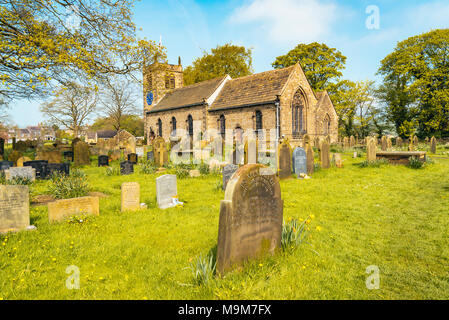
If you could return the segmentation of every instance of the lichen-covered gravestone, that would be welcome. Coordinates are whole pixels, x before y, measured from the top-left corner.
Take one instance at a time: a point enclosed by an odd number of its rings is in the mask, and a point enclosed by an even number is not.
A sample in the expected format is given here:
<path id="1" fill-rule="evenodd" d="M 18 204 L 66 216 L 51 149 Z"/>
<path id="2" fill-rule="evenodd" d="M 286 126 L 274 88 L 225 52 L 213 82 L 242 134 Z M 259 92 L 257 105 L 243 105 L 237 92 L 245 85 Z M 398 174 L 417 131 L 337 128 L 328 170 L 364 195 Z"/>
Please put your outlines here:
<path id="1" fill-rule="evenodd" d="M 306 151 L 302 148 L 298 147 L 294 149 L 292 158 L 293 168 L 293 172 L 298 176 L 298 178 L 301 173 L 306 173 L 307 175 L 307 156 Z"/>
<path id="2" fill-rule="evenodd" d="M 3 233 L 11 231 L 18 231 L 26 228 L 30 225 L 29 206 L 29 191 L 28 186 L 17 185 L 0 185 L 0 233 Z"/>
<path id="3" fill-rule="evenodd" d="M 326 140 L 324 140 L 321 145 L 320 156 L 321 164 L 321 168 L 326 169 L 330 168 L 330 147 Z"/>
<path id="4" fill-rule="evenodd" d="M 131 211 L 140 209 L 140 187 L 139 183 L 135 182 L 126 182 L 121 185 L 121 211 Z"/>
<path id="5" fill-rule="evenodd" d="M 308 144 L 306 149 L 307 161 L 307 174 L 309 175 L 313 174 L 314 170 L 314 154 L 313 149 L 310 144 Z"/>
<path id="6" fill-rule="evenodd" d="M 147 154 L 147 161 L 154 162 L 154 152 L 152 151 L 148 151 Z"/>
<path id="7" fill-rule="evenodd" d="M 75 166 L 77 166 L 90 165 L 90 153 L 89 146 L 87 143 L 80 141 L 75 144 L 74 149 L 74 162 Z"/>
<path id="8" fill-rule="evenodd" d="M 382 136 L 381 141 L 381 149 L 382 151 L 386 151 L 387 149 L 387 138 L 386 136 Z"/>
<path id="9" fill-rule="evenodd" d="M 278 152 L 278 175 L 280 179 L 285 179 L 291 177 L 292 171 L 292 153 L 291 148 L 289 142 L 286 140 L 281 143 L 280 143 L 277 150 Z"/>
<path id="10" fill-rule="evenodd" d="M 69 199 L 65 199 L 52 202 L 48 203 L 48 216 L 50 222 L 60 222 L 72 216 L 89 215 L 99 215 L 99 197 L 89 197 L 82 197 Z"/>
<path id="11" fill-rule="evenodd" d="M 376 161 L 376 145 L 374 139 L 375 138 L 369 138 L 367 144 L 367 160 L 368 162 L 372 162 Z"/>
<path id="12" fill-rule="evenodd" d="M 336 153 L 334 155 L 333 153 L 333 158 L 332 162 L 334 163 L 337 168 L 341 168 L 343 167 L 343 163 L 341 155 L 342 154 Z"/>
<path id="13" fill-rule="evenodd" d="M 173 197 L 177 196 L 177 184 L 176 175 L 164 175 L 156 178 L 156 188 L 157 204 L 160 209 L 166 209 L 177 205 L 173 202 Z"/>
<path id="14" fill-rule="evenodd" d="M 222 189 L 225 190 L 227 186 L 228 181 L 230 180 L 233 174 L 237 171 L 239 167 L 237 165 L 231 164 L 227 164 L 223 169 L 223 178 Z"/>
<path id="15" fill-rule="evenodd" d="M 401 137 L 397 137 L 396 140 L 396 146 L 398 147 L 402 147 L 403 145 L 403 141 Z"/>
<path id="16" fill-rule="evenodd" d="M 14 163 L 11 161 L 0 161 L 0 171 L 9 169 L 9 168 L 14 166 Z"/>
<path id="17" fill-rule="evenodd" d="M 260 164 L 249 164 L 239 168 L 230 181 L 226 190 L 225 197 L 221 202 L 220 209 L 217 255 L 217 271 L 222 274 L 229 270 L 235 265 L 239 265 L 248 259 L 259 257 L 269 253 L 273 254 L 276 248 L 280 248 L 283 217 L 283 204 L 280 187 L 279 180 L 272 170 Z"/>
<path id="18" fill-rule="evenodd" d="M 132 162 L 126 161 L 120 163 L 120 174 L 123 175 L 128 175 L 134 173 L 134 164 Z"/>
<path id="19" fill-rule="evenodd" d="M 436 142 L 436 138 L 433 136 L 430 141 L 430 150 L 432 154 L 435 154 L 436 152 L 437 143 Z"/>
<path id="20" fill-rule="evenodd" d="M 47 164 L 47 176 L 51 176 L 55 173 L 60 174 L 70 175 L 70 162 L 66 162 L 64 163 L 51 163 Z"/>
<path id="21" fill-rule="evenodd" d="M 7 170 L 5 170 L 5 178 L 7 181 L 15 179 L 24 179 L 32 181 L 35 181 L 36 175 L 36 170 L 33 168 L 28 166 L 26 167 L 12 167 Z"/>
<path id="22" fill-rule="evenodd" d="M 153 142 L 153 148 L 155 160 L 155 164 L 159 166 L 162 166 L 168 163 L 168 153 L 165 141 L 162 137 L 157 137 Z"/>

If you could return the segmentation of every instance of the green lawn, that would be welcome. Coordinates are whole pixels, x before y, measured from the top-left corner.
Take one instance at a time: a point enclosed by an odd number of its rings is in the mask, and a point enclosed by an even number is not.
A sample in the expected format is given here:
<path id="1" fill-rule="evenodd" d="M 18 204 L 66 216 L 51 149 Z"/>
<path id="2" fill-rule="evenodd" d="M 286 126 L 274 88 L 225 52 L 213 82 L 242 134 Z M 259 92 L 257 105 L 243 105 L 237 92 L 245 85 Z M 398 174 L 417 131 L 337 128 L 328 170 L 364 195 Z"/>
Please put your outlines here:
<path id="1" fill-rule="evenodd" d="M 87 219 L 85 223 L 48 224 L 47 206 L 31 207 L 31 221 L 39 230 L 0 236 L 0 299 L 449 299 L 449 159 L 444 156 L 433 156 L 434 163 L 418 170 L 402 166 L 383 166 L 379 168 L 361 168 L 356 165 L 365 159 L 351 159 L 349 152 L 344 155 L 344 168 L 317 171 L 310 180 L 289 179 L 281 182 L 285 220 L 292 218 L 304 219 L 312 215 L 308 243 L 260 261 L 250 261 L 242 270 L 229 273 L 223 278 L 217 278 L 206 285 L 195 285 L 189 265 L 201 254 L 207 254 L 217 243 L 219 204 L 225 193 L 215 188 L 221 177 L 212 175 L 198 178 L 178 179 L 178 194 L 185 207 L 162 210 L 156 209 L 155 188 L 155 175 L 105 176 L 105 168 L 85 167 L 91 189 L 110 195 L 100 200 L 100 216 Z M 148 203 L 148 210 L 120 213 L 120 184 L 129 181 L 140 182 L 142 202 Z M 67 290 L 66 285 L 66 267 L 74 265 L 80 269 L 81 282 L 79 290 Z M 366 268 L 374 264 L 380 268 L 380 290 L 368 290 L 365 283 L 367 277 Z M 32 187 L 32 195 L 45 193 L 48 182 L 37 182 Z"/>

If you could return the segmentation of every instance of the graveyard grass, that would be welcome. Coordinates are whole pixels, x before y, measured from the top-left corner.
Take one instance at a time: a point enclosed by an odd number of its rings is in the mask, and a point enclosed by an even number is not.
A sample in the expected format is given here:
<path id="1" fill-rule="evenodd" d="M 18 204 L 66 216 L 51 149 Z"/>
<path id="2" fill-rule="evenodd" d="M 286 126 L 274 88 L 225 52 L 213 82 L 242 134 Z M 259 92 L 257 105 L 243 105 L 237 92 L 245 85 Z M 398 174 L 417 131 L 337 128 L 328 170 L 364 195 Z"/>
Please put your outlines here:
<path id="1" fill-rule="evenodd" d="M 0 299 L 449 299 L 449 193 L 449 160 L 446 155 L 432 157 L 434 163 L 418 171 L 404 166 L 358 167 L 364 158 L 352 159 L 349 152 L 343 155 L 344 168 L 317 171 L 310 180 L 289 179 L 281 182 L 284 205 L 284 219 L 312 217 L 308 239 L 308 243 L 260 260 L 249 261 L 241 270 L 231 272 L 222 278 L 215 278 L 206 285 L 195 285 L 190 267 L 200 254 L 205 255 L 217 245 L 219 206 L 225 192 L 215 189 L 222 177 L 213 175 L 197 178 L 178 179 L 178 194 L 185 207 L 160 210 L 156 208 L 155 175 L 105 176 L 105 168 L 84 167 L 92 190 L 109 195 L 100 199 L 100 216 L 87 218 L 82 222 L 67 222 L 49 225 L 46 206 L 31 207 L 31 223 L 37 226 L 38 230 L 0 236 Z M 141 201 L 148 203 L 148 209 L 134 212 L 120 212 L 120 185 L 130 181 L 139 182 L 141 189 Z M 368 275 L 365 268 L 374 264 L 380 268 L 380 290 L 368 290 L 365 283 Z M 66 267 L 76 265 L 80 270 L 80 290 L 66 289 Z M 36 182 L 32 188 L 32 196 L 45 193 L 48 182 Z"/>

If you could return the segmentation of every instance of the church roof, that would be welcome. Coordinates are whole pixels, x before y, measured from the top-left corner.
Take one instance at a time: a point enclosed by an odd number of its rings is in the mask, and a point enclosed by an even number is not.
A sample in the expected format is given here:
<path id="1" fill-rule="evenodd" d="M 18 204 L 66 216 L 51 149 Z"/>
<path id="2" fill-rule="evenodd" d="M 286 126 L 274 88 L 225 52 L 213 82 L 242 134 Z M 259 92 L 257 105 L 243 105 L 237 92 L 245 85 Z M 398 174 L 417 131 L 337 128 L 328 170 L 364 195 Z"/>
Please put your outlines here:
<path id="1" fill-rule="evenodd" d="M 226 77 L 224 76 L 222 77 L 208 80 L 191 85 L 176 89 L 166 94 L 159 103 L 149 110 L 150 113 L 155 112 L 187 107 L 195 106 L 203 104 L 205 99 L 208 99 L 216 90 L 222 82 Z"/>
<path id="2" fill-rule="evenodd" d="M 210 111 L 226 109 L 261 104 L 272 103 L 276 100 L 276 96 L 281 94 L 281 92 L 295 66 L 291 66 L 286 68 L 272 70 L 247 76 L 234 79 L 227 81 L 217 98 L 210 108 Z"/>

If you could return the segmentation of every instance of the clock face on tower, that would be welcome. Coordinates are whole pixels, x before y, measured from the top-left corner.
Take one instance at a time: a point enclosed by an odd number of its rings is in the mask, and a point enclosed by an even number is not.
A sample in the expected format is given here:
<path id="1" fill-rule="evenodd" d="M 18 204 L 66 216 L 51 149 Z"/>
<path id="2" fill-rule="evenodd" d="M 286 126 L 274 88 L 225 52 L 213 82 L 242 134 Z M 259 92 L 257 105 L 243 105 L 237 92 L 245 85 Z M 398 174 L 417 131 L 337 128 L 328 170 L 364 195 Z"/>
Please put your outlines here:
<path id="1" fill-rule="evenodd" d="M 146 98 L 147 104 L 151 106 L 153 102 L 154 96 L 153 97 L 153 93 L 151 90 L 149 93 L 148 91 Z"/>

